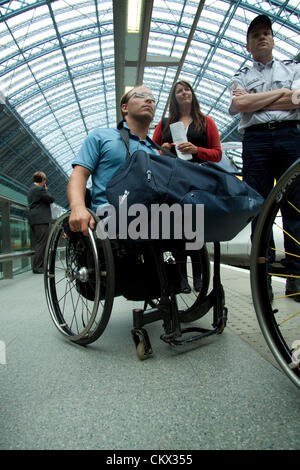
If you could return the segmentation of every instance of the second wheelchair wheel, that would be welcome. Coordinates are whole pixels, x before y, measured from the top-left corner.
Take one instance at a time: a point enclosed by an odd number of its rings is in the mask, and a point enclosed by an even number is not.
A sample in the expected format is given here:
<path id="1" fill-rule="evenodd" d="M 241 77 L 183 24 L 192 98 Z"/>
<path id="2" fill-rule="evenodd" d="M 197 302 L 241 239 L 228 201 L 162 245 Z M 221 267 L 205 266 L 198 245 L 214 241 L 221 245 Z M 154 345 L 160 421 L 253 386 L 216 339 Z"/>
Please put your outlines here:
<path id="1" fill-rule="evenodd" d="M 282 214 L 288 210 L 294 222 L 294 227 L 300 227 L 300 159 L 282 177 L 272 191 L 265 203 L 263 211 L 260 216 L 255 230 L 252 247 L 251 262 L 251 284 L 254 307 L 261 330 L 272 353 L 279 365 L 296 386 L 300 388 L 300 313 L 299 309 L 300 291 L 290 292 L 288 286 L 296 280 L 295 285 L 299 286 L 300 277 L 299 273 L 300 261 L 299 250 L 300 240 L 298 228 L 298 235 L 283 229 Z M 284 266 L 289 265 L 288 269 Z"/>
<path id="2" fill-rule="evenodd" d="M 100 337 L 104 330 L 110 317 L 114 298 L 114 264 L 110 242 L 108 238 L 103 237 L 99 240 L 94 232 L 90 230 L 88 236 L 70 231 L 68 222 L 70 214 L 64 214 L 55 222 L 48 239 L 44 263 L 45 271 L 45 289 L 47 302 L 50 313 L 55 325 L 62 334 L 70 340 L 78 344 L 85 345 L 91 343 Z"/>

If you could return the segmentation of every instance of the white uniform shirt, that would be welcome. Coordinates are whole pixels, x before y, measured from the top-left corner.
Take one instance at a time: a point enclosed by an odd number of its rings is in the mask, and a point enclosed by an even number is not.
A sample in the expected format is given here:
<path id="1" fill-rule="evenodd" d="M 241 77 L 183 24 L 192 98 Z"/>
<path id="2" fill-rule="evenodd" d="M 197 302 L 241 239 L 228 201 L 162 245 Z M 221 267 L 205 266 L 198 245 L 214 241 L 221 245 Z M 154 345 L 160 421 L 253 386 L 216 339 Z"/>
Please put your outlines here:
<path id="1" fill-rule="evenodd" d="M 259 62 L 254 62 L 252 68 L 246 67 L 235 74 L 229 86 L 232 91 L 237 88 L 243 89 L 249 93 L 256 93 L 268 91 L 281 88 L 287 88 L 291 90 L 300 89 L 300 63 L 290 60 L 281 61 L 274 59 L 265 65 Z M 241 112 L 241 117 L 239 129 L 242 133 L 245 128 L 255 125 L 273 121 L 300 120 L 300 104 L 298 109 L 287 111 L 278 110 L 270 111 Z M 228 112 L 232 115 L 239 114 L 232 101 Z"/>

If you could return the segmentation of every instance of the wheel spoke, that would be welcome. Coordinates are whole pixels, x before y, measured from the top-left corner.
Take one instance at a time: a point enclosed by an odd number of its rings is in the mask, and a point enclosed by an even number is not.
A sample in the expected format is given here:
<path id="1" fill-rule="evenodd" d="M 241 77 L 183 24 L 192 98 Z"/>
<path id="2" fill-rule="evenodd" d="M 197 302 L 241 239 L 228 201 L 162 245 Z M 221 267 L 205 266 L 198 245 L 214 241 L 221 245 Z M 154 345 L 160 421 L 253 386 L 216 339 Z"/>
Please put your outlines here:
<path id="1" fill-rule="evenodd" d="M 91 230 L 87 238 L 79 233 L 74 234 L 68 230 L 68 214 L 64 214 L 54 225 L 50 234 L 46 250 L 47 268 L 47 274 L 45 278 L 45 286 L 47 302 L 52 319 L 60 332 L 72 341 L 82 344 L 87 344 L 96 340 L 103 332 L 108 321 L 112 307 L 114 292 L 114 266 L 111 248 L 109 240 L 97 242 L 94 234 Z M 105 272 L 110 285 L 108 289 L 103 288 L 104 298 L 100 300 L 100 262 L 101 260 L 101 270 Z M 99 261 L 99 252 L 102 259 Z"/>

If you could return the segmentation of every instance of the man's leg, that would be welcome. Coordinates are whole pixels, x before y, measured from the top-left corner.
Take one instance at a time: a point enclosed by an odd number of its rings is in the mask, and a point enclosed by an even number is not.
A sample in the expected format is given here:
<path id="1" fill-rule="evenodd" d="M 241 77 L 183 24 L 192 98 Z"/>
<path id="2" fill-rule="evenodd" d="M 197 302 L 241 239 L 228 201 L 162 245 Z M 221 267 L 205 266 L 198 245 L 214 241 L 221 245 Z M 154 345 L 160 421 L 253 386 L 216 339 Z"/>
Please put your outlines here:
<path id="1" fill-rule="evenodd" d="M 283 230 L 285 230 L 284 236 L 285 258 L 282 263 L 286 268 L 288 276 L 300 276 L 300 188 L 298 185 L 288 194 L 288 201 L 281 208 Z M 283 129 L 277 134 L 275 139 L 276 147 L 276 157 L 277 155 L 276 165 L 277 179 L 279 179 L 291 165 L 299 159 L 300 155 L 300 131 L 295 127 Z M 299 294 L 292 297 L 295 301 L 300 302 L 300 278 L 294 277 L 288 277 L 286 285 L 286 294 Z"/>
<path id="2" fill-rule="evenodd" d="M 44 255 L 47 241 L 49 233 L 49 224 L 39 224 L 33 226 L 33 228 L 35 239 L 35 253 L 33 259 L 33 273 L 43 273 L 43 267 Z"/>
<path id="3" fill-rule="evenodd" d="M 273 160 L 272 143 L 272 138 L 271 133 L 268 131 L 248 131 L 245 135 L 243 141 L 243 152 L 242 156 L 243 162 L 243 180 L 253 188 L 265 199 L 267 198 L 274 185 L 274 177 L 273 168 L 274 164 Z M 268 259 L 267 271 L 270 271 L 270 267 L 275 259 L 274 251 L 270 249 L 274 244 L 273 235 L 270 243 L 270 247 Z M 273 293 L 271 283 L 271 278 L 269 275 L 267 278 L 270 301 L 273 300 Z M 252 221 L 251 228 L 251 240 L 252 240 L 259 215 Z"/>
<path id="4" fill-rule="evenodd" d="M 181 291 L 185 293 L 190 293 L 191 289 L 188 282 L 187 273 L 187 255 L 185 251 L 177 251 L 172 253 L 175 259 L 178 266 L 180 277 L 180 283 Z"/>

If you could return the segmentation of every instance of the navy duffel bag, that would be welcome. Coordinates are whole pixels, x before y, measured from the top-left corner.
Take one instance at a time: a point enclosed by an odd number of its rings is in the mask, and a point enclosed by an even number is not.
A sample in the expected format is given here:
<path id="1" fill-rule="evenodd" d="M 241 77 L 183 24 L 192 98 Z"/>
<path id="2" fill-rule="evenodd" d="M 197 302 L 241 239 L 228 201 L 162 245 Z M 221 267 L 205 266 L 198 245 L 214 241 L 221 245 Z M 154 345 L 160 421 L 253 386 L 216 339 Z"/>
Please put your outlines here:
<path id="1" fill-rule="evenodd" d="M 222 169 L 216 164 L 209 162 L 199 164 L 163 155 L 149 154 L 142 150 L 138 150 L 128 157 L 123 166 L 112 178 L 107 185 L 106 194 L 109 202 L 115 209 L 118 216 L 120 208 L 119 204 L 126 196 L 127 208 L 135 204 L 143 204 L 150 212 L 152 204 L 166 204 L 170 206 L 178 203 L 182 208 L 187 204 L 191 205 L 193 215 L 196 216 L 196 205 L 204 204 L 204 242 L 223 241 L 228 241 L 234 238 L 261 210 L 264 200 L 256 191 L 233 174 Z M 194 225 L 194 216 L 192 223 Z"/>

